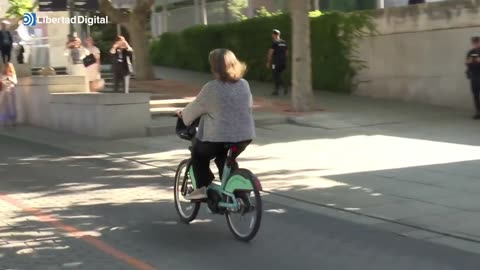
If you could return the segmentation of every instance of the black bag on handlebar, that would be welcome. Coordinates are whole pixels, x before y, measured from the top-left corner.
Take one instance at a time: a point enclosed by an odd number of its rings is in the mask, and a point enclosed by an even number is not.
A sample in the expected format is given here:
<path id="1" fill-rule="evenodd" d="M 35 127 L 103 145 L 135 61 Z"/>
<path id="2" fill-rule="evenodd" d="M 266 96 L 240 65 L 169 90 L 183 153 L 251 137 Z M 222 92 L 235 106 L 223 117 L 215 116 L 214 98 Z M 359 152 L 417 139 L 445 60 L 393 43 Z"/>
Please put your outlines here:
<path id="1" fill-rule="evenodd" d="M 191 141 L 192 140 L 193 140 L 196 135 L 198 126 L 200 121 L 200 118 L 196 119 L 190 126 L 186 126 L 181 118 L 177 118 L 176 128 L 176 132 L 178 136 L 182 139 Z"/>

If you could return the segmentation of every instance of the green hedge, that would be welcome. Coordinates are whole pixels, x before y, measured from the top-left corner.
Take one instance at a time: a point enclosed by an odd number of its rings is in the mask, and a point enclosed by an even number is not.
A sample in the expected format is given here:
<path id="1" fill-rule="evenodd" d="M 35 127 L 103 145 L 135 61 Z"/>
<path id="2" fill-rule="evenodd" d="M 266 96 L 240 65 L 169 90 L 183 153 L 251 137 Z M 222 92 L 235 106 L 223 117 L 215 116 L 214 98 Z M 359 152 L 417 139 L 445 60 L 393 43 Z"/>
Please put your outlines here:
<path id="1" fill-rule="evenodd" d="M 275 28 L 282 30 L 282 37 L 291 45 L 291 24 L 289 15 L 284 14 L 275 16 L 254 18 L 231 24 L 203 26 L 196 26 L 179 33 L 165 33 L 160 38 L 152 43 L 151 50 L 152 60 L 155 65 L 159 65 L 209 72 L 208 53 L 214 48 L 227 48 L 233 51 L 239 59 L 246 62 L 248 66 L 247 79 L 262 80 L 262 81 L 271 80 L 271 72 L 265 67 L 267 51 L 271 44 L 271 30 Z M 339 13 L 335 12 L 323 14 L 314 11 L 311 15 L 312 64 L 313 85 L 315 89 L 322 89 L 334 91 L 349 91 L 351 87 L 351 80 L 357 70 L 364 66 L 356 59 L 355 54 L 358 38 L 363 34 L 365 29 L 373 32 L 373 25 L 371 17 L 366 13 L 362 12 L 350 13 Z"/>

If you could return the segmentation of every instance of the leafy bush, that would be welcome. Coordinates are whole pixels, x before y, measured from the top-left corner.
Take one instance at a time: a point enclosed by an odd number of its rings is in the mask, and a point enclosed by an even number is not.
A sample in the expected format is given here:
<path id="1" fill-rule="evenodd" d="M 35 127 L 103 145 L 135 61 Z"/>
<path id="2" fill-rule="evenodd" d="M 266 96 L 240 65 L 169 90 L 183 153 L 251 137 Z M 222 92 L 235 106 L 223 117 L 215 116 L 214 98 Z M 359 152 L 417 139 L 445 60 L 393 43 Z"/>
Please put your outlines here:
<path id="1" fill-rule="evenodd" d="M 5 12 L 6 17 L 9 18 L 20 18 L 24 15 L 23 14 L 28 12 L 32 12 L 37 4 L 33 5 L 33 1 L 29 0 L 8 0 L 8 8 Z"/>
<path id="2" fill-rule="evenodd" d="M 282 10 L 281 12 L 280 10 L 272 13 L 270 11 L 269 12 L 265 6 L 261 6 L 260 8 L 255 11 L 255 17 L 268 17 L 280 15 L 282 14 Z"/>
<path id="3" fill-rule="evenodd" d="M 151 48 L 153 64 L 207 72 L 210 70 L 208 62 L 208 53 L 214 48 L 227 48 L 233 51 L 239 59 L 247 63 L 248 67 L 247 79 L 265 80 L 271 80 L 271 72 L 265 67 L 267 51 L 271 44 L 271 30 L 275 28 L 282 30 L 282 37 L 291 45 L 291 24 L 289 16 L 285 14 L 258 17 L 234 23 L 222 25 L 196 26 L 179 33 L 166 33 L 152 43 Z M 352 80 L 358 70 L 366 66 L 357 57 L 358 41 L 361 36 L 375 29 L 371 16 L 366 12 L 346 13 L 335 12 L 323 14 L 318 11 L 310 13 L 311 20 L 312 64 L 313 88 L 335 91 L 349 91 L 352 87 Z M 290 76 L 290 69 L 288 69 L 288 76 Z"/>

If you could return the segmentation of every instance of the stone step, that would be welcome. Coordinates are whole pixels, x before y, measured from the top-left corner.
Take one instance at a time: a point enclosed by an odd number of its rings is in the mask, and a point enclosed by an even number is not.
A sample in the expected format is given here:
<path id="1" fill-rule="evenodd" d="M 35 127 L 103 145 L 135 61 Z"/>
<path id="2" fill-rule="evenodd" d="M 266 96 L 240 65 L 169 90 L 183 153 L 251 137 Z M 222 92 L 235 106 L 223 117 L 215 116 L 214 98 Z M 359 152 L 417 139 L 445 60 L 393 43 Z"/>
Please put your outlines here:
<path id="1" fill-rule="evenodd" d="M 159 100 L 151 99 L 150 102 L 150 107 L 153 108 L 183 108 L 189 104 L 191 102 L 180 99 L 163 99 Z"/>
<path id="2" fill-rule="evenodd" d="M 101 74 L 101 78 L 105 80 L 106 81 L 113 81 L 113 75 L 107 74 Z M 133 77 L 131 77 L 131 80 L 135 80 L 135 78 Z"/>
<path id="3" fill-rule="evenodd" d="M 166 99 L 166 95 L 165 94 L 153 93 L 151 95 L 151 100 L 161 100 Z"/>
<path id="4" fill-rule="evenodd" d="M 67 75 L 67 71 L 66 67 L 52 67 L 54 68 L 57 75 Z M 41 72 L 42 67 L 34 67 L 30 69 L 32 70 L 31 71 L 32 75 L 40 75 L 40 70 Z"/>
<path id="5" fill-rule="evenodd" d="M 150 110 L 152 117 L 159 117 L 166 116 L 170 116 L 176 113 L 176 111 L 183 109 L 185 107 L 163 107 L 161 108 L 150 108 Z"/>
<path id="6" fill-rule="evenodd" d="M 57 71 L 65 71 L 68 69 L 65 67 L 52 67 Z M 44 67 L 32 67 L 31 70 L 34 71 L 39 71 Z"/>
<path id="7" fill-rule="evenodd" d="M 65 72 L 56 72 L 56 75 L 69 75 Z M 37 76 L 41 75 L 39 71 L 35 71 L 37 72 L 32 72 L 32 75 Z"/>

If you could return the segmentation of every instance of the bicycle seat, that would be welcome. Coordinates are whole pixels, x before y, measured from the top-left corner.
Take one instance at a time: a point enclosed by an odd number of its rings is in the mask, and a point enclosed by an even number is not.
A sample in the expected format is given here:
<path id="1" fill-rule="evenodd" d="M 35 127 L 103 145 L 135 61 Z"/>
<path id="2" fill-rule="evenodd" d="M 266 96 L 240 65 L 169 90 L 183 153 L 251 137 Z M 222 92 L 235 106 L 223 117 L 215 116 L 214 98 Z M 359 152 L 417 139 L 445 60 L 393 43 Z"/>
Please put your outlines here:
<path id="1" fill-rule="evenodd" d="M 233 152 L 237 152 L 238 148 L 238 145 L 235 143 L 227 143 L 223 146 L 226 146 L 224 147 L 232 151 Z"/>

